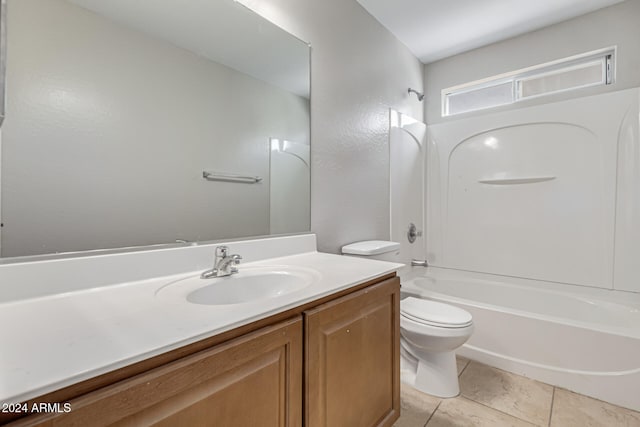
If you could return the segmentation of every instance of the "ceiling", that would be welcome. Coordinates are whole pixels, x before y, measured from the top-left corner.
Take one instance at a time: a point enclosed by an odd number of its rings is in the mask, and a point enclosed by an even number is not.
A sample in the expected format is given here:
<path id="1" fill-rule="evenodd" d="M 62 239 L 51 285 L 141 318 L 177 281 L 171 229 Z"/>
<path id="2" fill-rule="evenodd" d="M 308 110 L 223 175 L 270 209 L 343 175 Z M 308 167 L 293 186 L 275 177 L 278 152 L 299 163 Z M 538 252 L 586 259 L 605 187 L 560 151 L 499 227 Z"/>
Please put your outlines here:
<path id="1" fill-rule="evenodd" d="M 622 0 L 392 0 L 357 0 L 364 8 L 395 35 L 402 42 L 425 64 L 466 51 L 525 33 L 621 2 Z"/>

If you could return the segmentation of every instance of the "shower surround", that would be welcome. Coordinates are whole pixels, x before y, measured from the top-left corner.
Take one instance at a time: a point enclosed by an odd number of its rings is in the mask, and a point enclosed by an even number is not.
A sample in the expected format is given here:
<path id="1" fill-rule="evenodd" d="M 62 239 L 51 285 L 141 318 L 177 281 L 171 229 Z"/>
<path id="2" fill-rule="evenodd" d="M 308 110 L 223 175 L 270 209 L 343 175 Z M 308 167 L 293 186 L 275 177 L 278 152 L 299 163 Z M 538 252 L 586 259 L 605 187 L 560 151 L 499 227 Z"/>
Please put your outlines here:
<path id="1" fill-rule="evenodd" d="M 637 261 L 640 250 L 640 89 L 632 89 L 458 119 L 429 126 L 425 154 L 425 231 L 426 257 L 431 267 L 410 269 L 403 274 L 403 292 L 455 304 L 473 313 L 477 331 L 460 353 L 484 363 L 586 394 L 636 410 L 640 409 L 640 322 L 640 265 Z"/>

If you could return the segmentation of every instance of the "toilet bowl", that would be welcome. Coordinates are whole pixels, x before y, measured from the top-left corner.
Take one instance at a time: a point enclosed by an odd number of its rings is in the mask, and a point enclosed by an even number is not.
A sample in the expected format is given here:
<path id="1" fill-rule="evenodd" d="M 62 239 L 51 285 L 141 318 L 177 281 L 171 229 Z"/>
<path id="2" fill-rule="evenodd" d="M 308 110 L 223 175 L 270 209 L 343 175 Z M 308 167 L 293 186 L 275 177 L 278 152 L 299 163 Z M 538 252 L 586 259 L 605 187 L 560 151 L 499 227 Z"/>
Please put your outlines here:
<path id="1" fill-rule="evenodd" d="M 451 305 L 429 300 L 409 297 L 400 301 L 401 357 L 401 381 L 423 392 L 440 397 L 456 397 L 459 393 L 459 389 L 455 351 L 467 341 L 473 332 L 472 315 L 466 311 Z M 342 247 L 343 254 L 381 260 L 392 260 L 399 255 L 400 243 L 381 241 L 364 241 Z"/>
<path id="2" fill-rule="evenodd" d="M 472 316 L 466 311 L 448 304 L 411 297 L 407 297 L 400 302 L 401 356 L 401 381 L 419 390 L 438 397 L 456 397 L 459 393 L 459 389 L 455 350 L 464 344 L 469 338 L 473 331 Z"/>

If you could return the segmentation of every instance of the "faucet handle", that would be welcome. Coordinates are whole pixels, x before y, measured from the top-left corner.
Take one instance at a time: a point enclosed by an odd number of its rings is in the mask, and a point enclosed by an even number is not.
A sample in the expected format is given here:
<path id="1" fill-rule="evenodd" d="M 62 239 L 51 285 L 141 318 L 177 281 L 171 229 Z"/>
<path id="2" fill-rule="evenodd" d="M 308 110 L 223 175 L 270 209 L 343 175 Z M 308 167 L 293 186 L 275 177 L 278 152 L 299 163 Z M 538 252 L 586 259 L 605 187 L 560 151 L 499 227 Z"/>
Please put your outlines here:
<path id="1" fill-rule="evenodd" d="M 242 260 L 242 256 L 241 256 L 237 254 L 234 254 L 230 256 L 231 259 L 233 264 L 230 268 L 231 275 L 232 274 L 238 273 L 238 268 L 233 265 L 239 265 L 241 260 Z"/>
<path id="2" fill-rule="evenodd" d="M 228 251 L 228 247 L 226 246 L 218 246 L 217 248 L 216 246 L 215 253 L 216 257 L 218 257 L 223 258 L 227 256 Z"/>

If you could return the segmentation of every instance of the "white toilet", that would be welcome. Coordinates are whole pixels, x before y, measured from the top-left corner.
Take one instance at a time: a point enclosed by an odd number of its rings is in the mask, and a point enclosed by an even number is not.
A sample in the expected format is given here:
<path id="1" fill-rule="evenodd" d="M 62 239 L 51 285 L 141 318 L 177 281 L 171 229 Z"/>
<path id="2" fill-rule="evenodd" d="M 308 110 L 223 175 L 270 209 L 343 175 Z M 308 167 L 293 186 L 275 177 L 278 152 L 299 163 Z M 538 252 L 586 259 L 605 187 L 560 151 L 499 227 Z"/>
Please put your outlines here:
<path id="1" fill-rule="evenodd" d="M 400 301 L 401 353 L 401 381 L 426 393 L 440 397 L 453 397 L 459 395 L 459 389 L 455 351 L 467 341 L 473 332 L 472 314 L 458 307 L 430 300 L 409 297 Z M 394 242 L 376 241 L 367 241 L 347 245 L 342 248 L 342 253 L 347 255 L 367 257 L 371 259 L 392 260 L 398 253 L 400 245 Z"/>
<path id="2" fill-rule="evenodd" d="M 409 297 L 400 301 L 401 353 L 401 381 L 429 394 L 440 397 L 453 397 L 459 395 L 459 389 L 455 350 L 462 346 L 469 338 L 473 331 L 472 315 L 463 309 L 451 305 L 429 300 Z"/>

